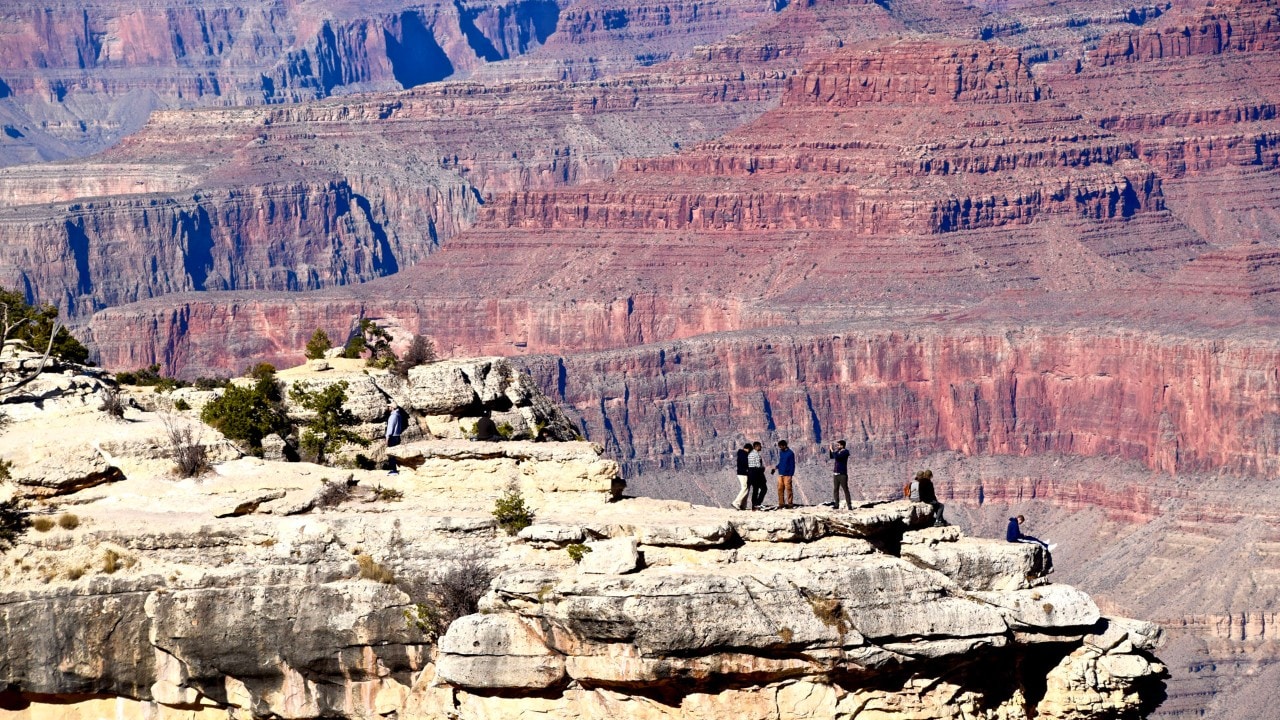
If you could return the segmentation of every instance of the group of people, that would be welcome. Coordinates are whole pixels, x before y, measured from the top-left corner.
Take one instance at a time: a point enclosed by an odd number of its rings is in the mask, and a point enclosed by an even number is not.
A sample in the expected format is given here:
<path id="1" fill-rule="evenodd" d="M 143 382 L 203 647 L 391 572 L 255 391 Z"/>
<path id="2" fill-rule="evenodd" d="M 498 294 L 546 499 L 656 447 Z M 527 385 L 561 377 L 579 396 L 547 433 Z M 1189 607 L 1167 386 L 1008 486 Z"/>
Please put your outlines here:
<path id="1" fill-rule="evenodd" d="M 757 510 L 763 507 L 767 491 L 767 482 L 763 457 L 763 446 L 760 441 L 746 443 L 737 452 L 737 476 L 741 488 L 732 505 L 739 510 L 746 510 L 749 502 L 751 510 Z M 772 470 L 778 477 L 778 507 L 790 508 L 794 506 L 793 488 L 792 482 L 795 472 L 795 456 L 785 440 L 779 440 L 778 444 L 779 450 L 779 460 Z"/>
<path id="2" fill-rule="evenodd" d="M 737 452 L 737 473 L 740 489 L 732 504 L 737 510 L 762 509 L 768 490 L 762 442 L 746 442 Z M 793 480 L 796 468 L 796 457 L 786 440 L 779 440 L 778 445 L 778 462 L 770 469 L 777 477 L 777 508 L 795 508 Z M 839 510 L 842 492 L 846 508 L 852 510 L 852 503 L 848 482 L 848 463 L 850 455 L 846 440 L 840 440 L 827 446 L 828 458 L 832 461 L 833 491 L 832 505 Z M 904 488 L 904 497 L 933 505 L 936 518 L 941 522 L 943 505 L 938 502 L 933 488 L 931 471 L 920 472 L 908 487 Z"/>
<path id="3" fill-rule="evenodd" d="M 733 506 L 739 510 L 763 508 L 768 489 L 762 442 L 746 442 L 737 452 L 737 477 L 741 487 L 733 502 Z M 771 471 L 778 476 L 777 495 L 779 508 L 795 508 L 793 483 L 796 467 L 796 458 L 787 441 L 779 440 L 778 445 L 778 460 Z M 932 470 L 921 470 L 902 489 L 903 498 L 931 505 L 936 525 L 949 525 L 944 517 L 945 505 L 939 501 L 933 483 Z M 844 496 L 846 508 L 852 509 L 848 480 L 848 464 L 850 453 L 844 439 L 827 446 L 828 458 L 832 461 L 833 491 L 833 506 L 839 510 L 841 492 Z M 1023 534 L 1021 528 L 1026 518 L 1020 515 L 1010 519 L 1006 534 L 1007 541 L 1039 544 L 1044 548 L 1046 561 L 1044 573 L 1053 572 L 1052 545 L 1032 536 Z"/>

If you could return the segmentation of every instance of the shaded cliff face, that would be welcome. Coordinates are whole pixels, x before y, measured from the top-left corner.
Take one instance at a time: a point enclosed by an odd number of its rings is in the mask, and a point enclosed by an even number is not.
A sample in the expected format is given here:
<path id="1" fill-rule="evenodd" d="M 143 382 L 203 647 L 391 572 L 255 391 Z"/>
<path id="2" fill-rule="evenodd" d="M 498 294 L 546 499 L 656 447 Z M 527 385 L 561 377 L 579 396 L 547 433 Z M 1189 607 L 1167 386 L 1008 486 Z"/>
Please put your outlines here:
<path id="1" fill-rule="evenodd" d="M 0 54 L 0 116 L 11 130 L 0 149 L 0 164 L 54 158 L 99 149 L 138 129 L 150 109 L 199 105 L 245 105 L 310 100 L 353 90 L 407 88 L 466 73 L 480 65 L 522 54 L 542 43 L 556 28 L 561 8 L 549 0 L 424 5 L 407 2 L 366 5 L 275 2 L 269 0 L 230 7 L 198 3 L 132 5 L 108 2 L 85 5 L 62 3 L 4 10 L 5 42 Z"/>
<path id="2" fill-rule="evenodd" d="M 845 438 L 853 455 L 869 460 L 909 458 L 947 451 L 967 456 L 1006 455 L 1027 457 L 1050 454 L 1120 458 L 1169 474 L 1220 471 L 1261 478 L 1280 473 L 1280 375 L 1280 347 L 1263 347 L 1246 337 L 1217 339 L 1095 329 L 1064 330 L 947 326 L 918 323 L 896 331 L 878 324 L 843 325 L 822 336 L 799 332 L 774 334 L 740 333 L 594 355 L 584 354 L 546 363 L 534 361 L 545 387 L 563 386 L 563 399 L 581 413 L 590 432 L 640 468 L 666 465 L 702 470 L 725 466 L 740 438 L 777 437 L 814 447 Z"/>
<path id="3" fill-rule="evenodd" d="M 80 155 L 98 151 L 137 131 L 153 109 L 205 106 L 236 106 L 306 101 L 356 91 L 401 89 L 468 75 L 482 67 L 535 53 L 537 60 L 497 71 L 493 76 L 550 79 L 601 77 L 685 55 L 694 47 L 748 29 L 775 16 L 784 5 L 744 3 L 730 0 L 676 7 L 540 0 L 424 4 L 411 2 L 328 3 L 258 0 L 232 7 L 200 2 L 136 5 L 106 2 L 84 5 L 60 2 L 1 10 L 6 40 L 0 54 L 0 166 Z"/>

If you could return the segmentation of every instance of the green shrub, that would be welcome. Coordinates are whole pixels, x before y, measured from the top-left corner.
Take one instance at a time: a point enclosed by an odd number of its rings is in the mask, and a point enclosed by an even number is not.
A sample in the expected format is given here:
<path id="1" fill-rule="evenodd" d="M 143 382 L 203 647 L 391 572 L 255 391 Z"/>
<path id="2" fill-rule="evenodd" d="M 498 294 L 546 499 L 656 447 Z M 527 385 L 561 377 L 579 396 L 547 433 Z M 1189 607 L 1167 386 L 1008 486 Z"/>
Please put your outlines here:
<path id="1" fill-rule="evenodd" d="M 77 515 L 70 513 L 64 513 L 58 517 L 57 522 L 60 527 L 66 530 L 73 530 L 80 526 L 80 520 Z"/>
<path id="2" fill-rule="evenodd" d="M 332 343 L 329 337 L 325 331 L 317 328 L 306 344 L 304 353 L 306 358 L 311 359 L 320 359 L 324 357 L 326 352 L 332 348 Z"/>
<path id="3" fill-rule="evenodd" d="M 302 426 L 301 445 L 318 463 L 324 463 L 329 453 L 343 444 L 348 443 L 364 447 L 370 442 L 348 428 L 359 424 L 358 418 L 344 407 L 348 385 L 347 381 L 338 381 L 319 390 L 312 390 L 304 383 L 295 384 L 290 391 L 290 400 L 311 413 L 312 417 Z"/>
<path id="4" fill-rule="evenodd" d="M 492 514 L 501 529 L 509 535 L 515 535 L 521 530 L 531 525 L 534 519 L 534 513 L 527 505 L 518 487 L 511 485 L 496 502 Z"/>
<path id="5" fill-rule="evenodd" d="M 26 507 L 26 502 L 18 498 L 12 498 L 0 503 L 0 550 L 13 544 L 22 533 L 31 525 L 30 514 Z"/>
<path id="6" fill-rule="evenodd" d="M 116 373 L 115 378 L 119 384 L 143 387 L 153 387 L 159 392 L 169 392 L 175 389 L 189 386 L 189 383 L 174 378 L 161 375 L 159 363 L 132 372 L 128 371 Z"/>
<path id="7" fill-rule="evenodd" d="M 275 433 L 286 435 L 290 433 L 291 425 L 280 404 L 281 392 L 274 375 L 274 368 L 264 363 L 252 369 L 259 374 L 253 387 L 244 387 L 233 384 L 227 386 L 222 395 L 206 404 L 201 413 L 202 421 L 221 432 L 231 440 L 245 443 L 252 454 L 260 455 L 262 451 L 262 440 L 268 435 Z"/>
<path id="8" fill-rule="evenodd" d="M 592 548 L 582 543 L 573 543 L 566 546 L 566 551 L 575 564 L 580 562 L 586 554 L 592 552 Z"/>
<path id="9" fill-rule="evenodd" d="M 177 411 L 186 411 L 191 410 L 191 405 L 182 398 L 178 398 L 174 403 L 174 409 Z"/>
<path id="10" fill-rule="evenodd" d="M 360 319 L 356 331 L 344 346 L 342 357 L 353 359 L 362 357 L 368 351 L 367 364 L 372 367 L 383 368 L 390 368 L 396 365 L 397 359 L 390 345 L 392 338 L 388 332 L 371 319 Z"/>
<path id="11" fill-rule="evenodd" d="M 504 422 L 497 425 L 496 428 L 497 433 L 503 440 L 509 440 L 514 436 L 515 432 L 514 428 L 510 423 Z"/>
<path id="12" fill-rule="evenodd" d="M 58 314 L 57 308 L 49 304 L 33 306 L 26 301 L 25 295 L 19 292 L 0 288 L 0 304 L 7 308 L 9 324 L 19 323 L 6 339 L 18 339 L 24 341 L 36 352 L 42 352 L 49 346 L 51 356 L 70 362 L 85 364 L 89 359 L 89 351 L 64 327 L 59 327 L 51 346 L 50 339 Z"/>
<path id="13" fill-rule="evenodd" d="M 208 377 L 200 377 L 191 384 L 197 389 L 204 391 L 210 391 L 220 388 L 224 388 L 230 385 L 230 381 L 226 378 Z"/>

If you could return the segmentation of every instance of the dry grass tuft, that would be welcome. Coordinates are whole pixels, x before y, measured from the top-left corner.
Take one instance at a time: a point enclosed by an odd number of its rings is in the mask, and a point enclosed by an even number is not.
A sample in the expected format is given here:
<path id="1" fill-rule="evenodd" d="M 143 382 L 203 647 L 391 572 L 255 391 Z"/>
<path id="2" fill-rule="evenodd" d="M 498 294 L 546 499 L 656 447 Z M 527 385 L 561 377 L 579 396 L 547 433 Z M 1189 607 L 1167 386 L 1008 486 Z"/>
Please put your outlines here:
<path id="1" fill-rule="evenodd" d="M 359 577 L 363 579 L 373 580 L 385 584 L 393 584 L 395 580 L 394 574 L 388 569 L 377 562 L 369 555 L 362 554 L 356 556 L 358 567 L 359 565 Z"/>

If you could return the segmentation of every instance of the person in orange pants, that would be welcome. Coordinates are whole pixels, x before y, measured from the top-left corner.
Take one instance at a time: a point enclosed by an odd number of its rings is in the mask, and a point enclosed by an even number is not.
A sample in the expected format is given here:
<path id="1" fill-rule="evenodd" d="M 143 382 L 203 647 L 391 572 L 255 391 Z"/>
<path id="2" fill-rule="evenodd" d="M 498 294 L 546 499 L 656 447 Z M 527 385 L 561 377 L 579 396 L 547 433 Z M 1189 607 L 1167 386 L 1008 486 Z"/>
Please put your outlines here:
<path id="1" fill-rule="evenodd" d="M 778 507 L 783 508 L 793 507 L 794 501 L 792 482 L 795 472 L 795 456 L 785 440 L 779 440 L 778 444 L 779 450 L 779 460 L 773 470 L 778 476 Z"/>

